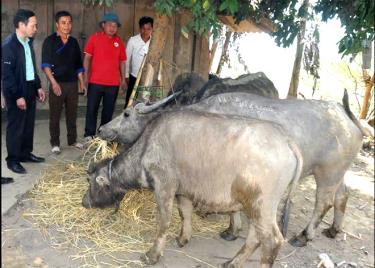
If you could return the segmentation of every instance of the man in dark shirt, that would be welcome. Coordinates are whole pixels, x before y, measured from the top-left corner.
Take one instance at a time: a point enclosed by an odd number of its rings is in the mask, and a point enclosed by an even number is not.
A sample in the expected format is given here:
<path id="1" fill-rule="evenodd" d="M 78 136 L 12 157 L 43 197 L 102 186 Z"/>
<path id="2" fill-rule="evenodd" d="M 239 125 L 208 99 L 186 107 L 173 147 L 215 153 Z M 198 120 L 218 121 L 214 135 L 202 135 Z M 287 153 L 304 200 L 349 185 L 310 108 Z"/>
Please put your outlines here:
<path id="1" fill-rule="evenodd" d="M 77 129 L 76 124 L 78 100 L 78 86 L 77 79 L 79 80 L 81 89 L 86 93 L 86 89 L 83 80 L 83 74 L 84 70 L 82 64 L 81 51 L 77 40 L 70 35 L 72 27 L 72 17 L 70 13 L 66 11 L 60 11 L 55 14 L 56 28 L 56 32 L 46 38 L 43 44 L 42 53 L 42 67 L 50 83 L 49 98 L 50 119 L 49 123 L 50 135 L 50 141 L 52 148 L 52 152 L 57 154 L 60 153 L 60 116 L 65 103 L 67 134 L 68 145 L 73 146 L 79 149 L 83 149 L 83 145 L 77 141 Z"/>
<path id="2" fill-rule="evenodd" d="M 44 158 L 38 157 L 31 153 L 33 149 L 33 141 L 35 120 L 36 102 L 36 96 L 40 102 L 44 102 L 45 98 L 45 94 L 40 82 L 35 64 L 35 54 L 32 45 L 32 38 L 36 34 L 37 28 L 37 20 L 33 11 L 20 9 L 15 14 L 13 21 L 16 31 L 8 37 L 7 37 L 2 46 L 2 92 L 5 98 L 7 109 L 7 119 L 6 142 L 8 155 L 6 159 L 8 168 L 16 173 L 26 173 L 25 169 L 19 162 L 44 162 Z"/>

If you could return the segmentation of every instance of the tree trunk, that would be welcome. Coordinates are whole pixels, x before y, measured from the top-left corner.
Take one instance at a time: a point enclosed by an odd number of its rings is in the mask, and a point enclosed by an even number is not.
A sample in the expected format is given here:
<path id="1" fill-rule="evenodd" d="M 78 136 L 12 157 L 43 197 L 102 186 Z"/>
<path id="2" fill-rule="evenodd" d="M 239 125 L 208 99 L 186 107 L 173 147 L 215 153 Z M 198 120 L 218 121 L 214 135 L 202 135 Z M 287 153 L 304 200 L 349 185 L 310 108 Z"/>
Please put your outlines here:
<path id="1" fill-rule="evenodd" d="M 306 26 L 306 21 L 302 21 L 301 24 L 301 28 L 297 38 L 297 46 L 295 59 L 292 74 L 288 94 L 288 96 L 293 97 L 297 97 L 299 81 L 300 71 L 303 52 L 304 46 L 304 37 Z"/>
<path id="2" fill-rule="evenodd" d="M 217 49 L 218 43 L 217 41 L 213 41 L 212 47 L 211 48 L 209 52 L 209 72 L 211 72 L 212 63 Z"/>
<path id="3" fill-rule="evenodd" d="M 297 46 L 295 59 L 291 78 L 290 85 L 288 93 L 288 97 L 297 97 L 299 81 L 300 71 L 302 58 L 304 47 L 304 39 L 306 27 L 306 21 L 307 13 L 306 11 L 306 16 L 302 19 L 299 32 L 297 36 Z M 308 0 L 304 0 L 303 4 L 306 8 L 307 9 L 309 2 Z"/>
<path id="4" fill-rule="evenodd" d="M 227 60 L 228 56 L 228 48 L 232 34 L 232 32 L 228 30 L 226 33 L 225 38 L 225 39 L 221 55 L 218 67 L 216 73 L 219 77 L 222 70 L 224 64 Z"/>
<path id="5" fill-rule="evenodd" d="M 359 119 L 366 119 L 366 118 L 368 111 L 369 104 L 369 100 L 374 83 L 374 74 L 373 74 L 371 79 L 366 79 L 365 82 L 365 93 L 361 110 L 360 114 Z"/>
<path id="6" fill-rule="evenodd" d="M 142 86 L 148 87 L 154 85 L 158 85 L 157 79 L 159 67 L 159 63 L 163 53 L 166 41 L 168 31 L 167 31 L 169 24 L 169 17 L 165 15 L 158 15 L 158 13 L 155 17 L 155 21 L 151 40 L 149 49 L 143 71 L 141 75 L 140 84 Z"/>

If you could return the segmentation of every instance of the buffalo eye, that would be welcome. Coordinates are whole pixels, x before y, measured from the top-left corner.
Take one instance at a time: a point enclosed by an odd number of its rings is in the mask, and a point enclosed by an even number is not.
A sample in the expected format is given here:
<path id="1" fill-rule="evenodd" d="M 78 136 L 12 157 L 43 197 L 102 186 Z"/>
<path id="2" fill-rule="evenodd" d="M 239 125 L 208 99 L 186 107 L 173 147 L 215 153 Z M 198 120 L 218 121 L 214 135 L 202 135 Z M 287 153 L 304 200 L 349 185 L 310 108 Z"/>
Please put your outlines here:
<path id="1" fill-rule="evenodd" d="M 129 117 L 130 116 L 128 112 L 124 112 L 124 117 Z"/>

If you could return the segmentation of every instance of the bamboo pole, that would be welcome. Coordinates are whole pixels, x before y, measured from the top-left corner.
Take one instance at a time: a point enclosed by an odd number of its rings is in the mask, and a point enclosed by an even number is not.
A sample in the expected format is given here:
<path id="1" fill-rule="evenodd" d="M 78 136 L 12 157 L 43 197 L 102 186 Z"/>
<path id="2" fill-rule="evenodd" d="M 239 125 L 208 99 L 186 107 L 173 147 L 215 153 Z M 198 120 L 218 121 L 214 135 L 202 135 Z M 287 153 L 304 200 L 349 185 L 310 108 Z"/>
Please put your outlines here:
<path id="1" fill-rule="evenodd" d="M 368 105 L 371 93 L 374 83 L 374 74 L 373 74 L 371 79 L 365 80 L 365 93 L 361 110 L 360 114 L 359 119 L 365 119 L 367 115 L 368 111 Z"/>
<path id="2" fill-rule="evenodd" d="M 131 107 L 133 103 L 134 99 L 140 80 L 143 68 L 146 60 L 147 55 L 147 53 L 143 59 L 141 66 L 138 72 L 136 81 L 131 94 L 130 99 L 126 108 Z"/>
<path id="3" fill-rule="evenodd" d="M 157 90 L 160 90 L 161 89 L 162 94 L 161 98 L 165 95 L 164 90 L 164 74 L 163 76 L 164 72 L 164 66 L 163 61 L 164 63 L 163 59 L 160 59 L 159 72 L 158 81 L 159 79 L 159 87 L 161 88 Z M 158 94 L 157 96 L 159 96 Z"/>
<path id="4" fill-rule="evenodd" d="M 163 86 L 163 81 L 164 83 L 163 78 L 163 61 L 164 60 L 160 59 L 159 68 L 159 72 L 158 76 L 159 86 Z"/>

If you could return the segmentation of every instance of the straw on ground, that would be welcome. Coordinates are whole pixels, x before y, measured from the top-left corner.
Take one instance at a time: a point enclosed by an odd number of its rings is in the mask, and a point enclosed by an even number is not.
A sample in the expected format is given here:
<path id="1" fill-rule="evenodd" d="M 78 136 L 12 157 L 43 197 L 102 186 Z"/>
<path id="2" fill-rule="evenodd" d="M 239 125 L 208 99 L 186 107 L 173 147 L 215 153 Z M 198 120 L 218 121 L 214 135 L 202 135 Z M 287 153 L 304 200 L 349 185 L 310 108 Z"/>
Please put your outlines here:
<path id="1" fill-rule="evenodd" d="M 32 219 L 46 236 L 52 247 L 59 248 L 67 248 L 74 247 L 77 253 L 70 257 L 74 260 L 80 260 L 85 267 L 104 265 L 117 265 L 115 267 L 142 266 L 142 263 L 138 260 L 139 254 L 145 252 L 152 244 L 156 231 L 156 208 L 153 193 L 147 190 L 137 190 L 127 193 L 121 204 L 119 211 L 114 215 L 114 209 L 86 209 L 81 205 L 83 194 L 88 189 L 87 174 L 87 161 L 97 161 L 104 158 L 113 157 L 118 153 L 117 146 L 100 140 L 96 138 L 89 146 L 81 161 L 58 162 L 50 166 L 45 170 L 40 179 L 31 192 L 31 196 L 36 205 L 26 211 L 24 216 Z M 223 216 L 218 216 L 213 220 L 203 219 L 193 214 L 193 235 L 210 237 L 215 236 L 227 227 L 228 219 Z M 173 210 L 173 214 L 168 237 L 170 241 L 180 233 L 180 218 L 176 206 Z"/>

